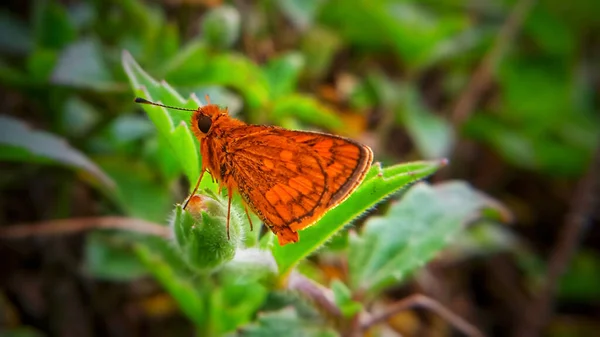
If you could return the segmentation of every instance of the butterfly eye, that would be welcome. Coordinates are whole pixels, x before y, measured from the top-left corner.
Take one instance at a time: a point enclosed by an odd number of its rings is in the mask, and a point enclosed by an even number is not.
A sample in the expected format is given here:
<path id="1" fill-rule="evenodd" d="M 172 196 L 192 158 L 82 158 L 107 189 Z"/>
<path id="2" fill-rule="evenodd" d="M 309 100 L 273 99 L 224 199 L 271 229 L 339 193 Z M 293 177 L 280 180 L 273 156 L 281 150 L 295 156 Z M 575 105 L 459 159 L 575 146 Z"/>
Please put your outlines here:
<path id="1" fill-rule="evenodd" d="M 197 125 L 201 132 L 202 132 L 206 134 L 210 130 L 212 123 L 212 121 L 210 117 L 202 115 L 200 115 L 197 120 Z"/>

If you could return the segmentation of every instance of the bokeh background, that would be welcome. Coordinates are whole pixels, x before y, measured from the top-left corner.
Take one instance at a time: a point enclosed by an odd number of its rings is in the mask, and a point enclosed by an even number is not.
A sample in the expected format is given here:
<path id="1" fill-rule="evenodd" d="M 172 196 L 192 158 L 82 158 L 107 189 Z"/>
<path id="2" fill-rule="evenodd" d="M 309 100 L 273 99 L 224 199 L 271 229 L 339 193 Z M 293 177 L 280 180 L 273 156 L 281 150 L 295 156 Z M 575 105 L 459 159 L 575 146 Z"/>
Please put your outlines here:
<path id="1" fill-rule="evenodd" d="M 489 221 L 467 230 L 440 257 L 382 295 L 376 306 L 417 293 L 430 296 L 490 336 L 594 336 L 600 329 L 600 231 L 597 226 L 600 212 L 600 1 L 504 0 L 475 1 L 443 0 L 314 0 L 14 1 L 6 0 L 0 7 L 0 229 L 0 336 L 202 336 L 172 298 L 125 245 L 129 234 L 93 230 L 93 226 L 66 230 L 40 227 L 46 220 L 117 215 L 164 223 L 174 204 L 186 197 L 187 183 L 174 163 L 172 149 L 162 140 L 142 109 L 132 102 L 133 92 L 121 61 L 125 50 L 155 79 L 164 79 L 186 98 L 192 93 L 229 107 L 232 114 L 248 122 L 324 131 L 351 137 L 372 147 L 376 160 L 386 165 L 413 160 L 448 158 L 451 163 L 430 179 L 433 184 L 459 179 L 499 201 L 511 214 L 506 224 Z M 386 329 L 370 332 L 374 335 L 438 336 L 461 335 L 443 319 L 424 308 L 410 308 L 388 318 Z M 327 249 L 311 258 L 311 275 L 325 285 L 345 272 Z M 249 320 L 278 300 L 271 298 Z M 367 215 L 384 213 L 389 201 Z"/>

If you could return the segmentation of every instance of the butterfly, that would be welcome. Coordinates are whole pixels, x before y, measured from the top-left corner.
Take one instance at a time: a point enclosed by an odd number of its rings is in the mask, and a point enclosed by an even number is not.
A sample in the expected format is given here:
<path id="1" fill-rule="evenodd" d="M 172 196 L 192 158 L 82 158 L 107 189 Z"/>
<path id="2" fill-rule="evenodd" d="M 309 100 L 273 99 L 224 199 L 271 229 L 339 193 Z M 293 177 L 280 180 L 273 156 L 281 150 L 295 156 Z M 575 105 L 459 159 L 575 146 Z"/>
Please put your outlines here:
<path id="1" fill-rule="evenodd" d="M 277 236 L 280 245 L 299 241 L 298 232 L 314 223 L 328 211 L 341 203 L 357 188 L 364 178 L 372 163 L 373 153 L 369 147 L 347 138 L 318 132 L 288 130 L 280 127 L 261 125 L 250 125 L 229 116 L 228 109 L 211 103 L 207 95 L 207 104 L 194 110 L 174 107 L 148 101 L 137 97 L 134 102 L 193 112 L 190 122 L 192 132 L 199 140 L 202 159 L 201 174 L 190 197 L 195 195 L 204 174 L 207 170 L 221 187 L 227 188 L 228 198 L 227 227 L 228 238 L 232 196 L 236 191 L 241 195 L 251 228 L 252 224 L 248 211 L 248 207 Z"/>

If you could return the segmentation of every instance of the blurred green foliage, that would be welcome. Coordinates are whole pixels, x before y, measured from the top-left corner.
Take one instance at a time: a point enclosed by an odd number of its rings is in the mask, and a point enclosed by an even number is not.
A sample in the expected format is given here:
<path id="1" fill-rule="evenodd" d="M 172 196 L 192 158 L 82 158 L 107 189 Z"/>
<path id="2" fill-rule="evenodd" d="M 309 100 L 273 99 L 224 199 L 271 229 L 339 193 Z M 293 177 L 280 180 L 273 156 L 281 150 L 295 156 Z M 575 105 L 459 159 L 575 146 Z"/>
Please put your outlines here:
<path id="1" fill-rule="evenodd" d="M 176 242 L 131 233 L 93 233 L 86 238 L 85 271 L 95 278 L 125 281 L 151 274 L 165 289 L 201 335 L 277 336 L 297 327 L 299 336 L 335 336 L 337 327 L 351 324 L 392 286 L 404 282 L 462 233 L 460 244 L 452 248 L 467 255 L 496 250 L 511 250 L 520 244 L 496 223 L 509 221 L 508 210 L 464 182 L 409 185 L 436 172 L 464 139 L 488 146 L 512 168 L 559 178 L 576 178 L 583 174 L 598 143 L 600 125 L 592 80 L 593 58 L 579 54 L 588 32 L 599 28 L 600 3 L 592 0 L 571 2 L 569 7 L 555 0 L 539 1 L 525 21 L 519 39 L 493 71 L 494 91 L 461 126 L 451 124 L 451 106 L 465 87 L 474 69 L 492 46 L 515 1 L 506 0 L 467 4 L 461 1 L 263 0 L 240 8 L 229 2 L 213 7 L 186 4 L 177 16 L 158 4 L 138 0 L 112 1 L 93 0 L 76 2 L 34 1 L 28 20 L 0 9 L 0 83 L 21 100 L 11 105 L 10 116 L 0 116 L 0 161 L 64 166 L 99 192 L 100 215 L 115 213 L 165 224 L 170 216 L 178 236 Z M 174 205 L 186 196 L 179 183 L 183 175 L 193 185 L 201 170 L 198 143 L 188 128 L 189 113 L 152 106 L 134 106 L 135 95 L 173 106 L 196 109 L 207 94 L 212 102 L 229 108 L 231 114 L 250 123 L 273 124 L 296 129 L 317 129 L 364 139 L 375 138 L 376 158 L 385 165 L 375 164 L 357 191 L 315 225 L 300 232 L 300 243 L 280 247 L 270 233 L 264 236 L 249 231 L 238 198 L 233 205 L 234 222 L 244 240 L 215 248 L 224 241 L 223 214 L 205 213 L 191 215 Z M 281 291 L 289 287 L 309 257 L 322 254 L 341 256 L 348 263 L 347 278 L 324 285 L 343 315 L 337 325 L 325 320 L 294 295 Z M 560 289 L 563 297 L 599 296 L 589 279 L 598 279 L 598 257 L 589 253 L 579 256 Z M 429 160 L 398 164 L 393 130 L 404 131 L 410 143 L 406 158 Z M 346 226 L 400 190 L 405 191 L 375 216 L 368 216 L 360 227 L 347 233 Z M 209 175 L 204 176 L 200 190 L 223 208 L 227 204 Z M 370 110 L 379 110 L 383 116 L 376 127 L 368 126 Z M 487 224 L 465 231 L 466 225 L 480 220 Z M 437 86 L 428 92 L 422 88 L 433 77 Z M 23 120 L 34 122 L 35 128 L 28 128 Z M 287 297 L 280 304 L 272 296 Z"/>

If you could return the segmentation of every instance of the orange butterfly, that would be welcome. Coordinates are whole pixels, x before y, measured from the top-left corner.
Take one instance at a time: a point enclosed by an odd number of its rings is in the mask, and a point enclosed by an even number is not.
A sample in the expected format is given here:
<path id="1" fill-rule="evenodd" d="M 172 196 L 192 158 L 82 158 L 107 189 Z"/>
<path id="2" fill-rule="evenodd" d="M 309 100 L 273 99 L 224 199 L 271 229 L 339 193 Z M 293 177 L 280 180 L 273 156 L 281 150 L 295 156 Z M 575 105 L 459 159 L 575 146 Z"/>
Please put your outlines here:
<path id="1" fill-rule="evenodd" d="M 249 125 L 228 115 L 228 110 L 210 103 L 207 95 L 207 105 L 194 110 L 172 107 L 136 98 L 137 103 L 151 104 L 173 109 L 192 111 L 191 128 L 201 144 L 202 166 L 200 176 L 192 195 L 196 192 L 206 169 L 219 184 L 227 189 L 229 198 L 227 222 L 228 236 L 231 203 L 233 191 L 237 190 L 244 199 L 246 215 L 248 206 L 279 239 L 280 245 L 298 241 L 298 231 L 314 223 L 330 209 L 338 205 L 349 196 L 363 180 L 371 164 L 373 155 L 370 148 L 347 138 L 315 132 L 294 131 L 272 126 Z"/>

